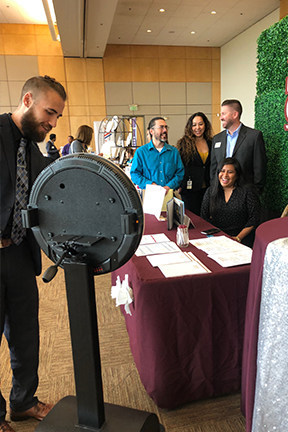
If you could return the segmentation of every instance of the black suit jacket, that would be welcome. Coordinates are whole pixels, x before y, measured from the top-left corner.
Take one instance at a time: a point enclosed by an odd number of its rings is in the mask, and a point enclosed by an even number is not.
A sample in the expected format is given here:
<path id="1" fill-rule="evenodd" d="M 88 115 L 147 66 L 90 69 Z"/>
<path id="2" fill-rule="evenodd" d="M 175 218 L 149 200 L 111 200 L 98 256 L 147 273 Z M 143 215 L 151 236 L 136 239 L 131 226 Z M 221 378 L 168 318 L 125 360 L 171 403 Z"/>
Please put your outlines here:
<path id="1" fill-rule="evenodd" d="M 206 187 L 208 187 L 210 183 L 210 159 L 211 145 L 211 141 L 208 141 L 207 143 L 209 151 L 208 156 L 204 164 L 198 150 L 194 155 L 193 159 L 191 158 L 188 164 L 185 164 L 183 160 L 182 160 L 185 170 L 184 177 L 180 185 L 182 192 L 186 190 L 188 178 L 192 179 L 192 190 L 197 191 L 201 190 L 205 181 Z"/>
<path id="2" fill-rule="evenodd" d="M 250 128 L 242 124 L 239 133 L 232 157 L 233 156 L 238 160 L 241 166 L 246 182 L 254 184 L 260 193 L 263 188 L 265 183 L 266 171 L 266 157 L 265 146 L 262 133 L 261 131 Z M 221 162 L 226 156 L 227 135 L 227 131 L 225 130 L 213 137 L 212 144 L 211 155 L 210 178 L 211 182 L 214 178 L 218 167 Z"/>
<path id="3" fill-rule="evenodd" d="M 8 114 L 4 114 L 0 116 L 0 174 L 1 178 L 0 187 L 0 236 L 1 238 L 14 207 L 15 195 L 16 169 L 15 149 L 10 143 L 14 141 Z M 29 183 L 30 188 L 38 175 L 52 160 L 43 156 L 37 144 L 35 143 L 31 143 L 28 149 L 29 153 L 29 163 L 28 167 Z M 27 229 L 27 238 L 29 246 L 31 250 L 35 266 L 35 272 L 37 276 L 41 271 L 41 258 L 40 249 L 31 231 Z"/>

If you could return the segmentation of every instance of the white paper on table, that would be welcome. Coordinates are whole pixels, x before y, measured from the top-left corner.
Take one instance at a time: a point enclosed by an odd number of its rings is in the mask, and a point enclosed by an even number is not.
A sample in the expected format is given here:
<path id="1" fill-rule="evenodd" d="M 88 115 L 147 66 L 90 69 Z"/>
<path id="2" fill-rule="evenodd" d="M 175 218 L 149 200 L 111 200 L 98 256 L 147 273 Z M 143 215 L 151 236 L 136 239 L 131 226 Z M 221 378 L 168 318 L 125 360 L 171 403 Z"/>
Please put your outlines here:
<path id="1" fill-rule="evenodd" d="M 222 266 L 223 267 L 229 267 L 247 264 L 251 264 L 252 254 L 252 249 L 249 248 L 244 246 L 246 248 L 241 251 L 234 252 L 228 253 L 226 252 L 214 254 L 209 254 L 208 257 L 212 259 Z"/>
<path id="2" fill-rule="evenodd" d="M 174 242 L 171 241 L 169 242 L 156 243 L 144 245 L 139 245 L 135 253 L 136 256 L 142 256 L 167 253 L 176 252 L 182 251 L 180 249 Z"/>
<path id="3" fill-rule="evenodd" d="M 140 245 L 146 244 L 150 244 L 164 242 L 168 242 L 170 241 L 168 237 L 163 233 L 158 233 L 160 234 L 147 235 L 143 235 L 140 242 Z"/>
<path id="4" fill-rule="evenodd" d="M 158 267 L 162 265 L 175 264 L 177 263 L 190 262 L 190 259 L 182 252 L 177 252 L 173 253 L 165 254 L 160 254 L 147 256 L 147 258 L 152 266 L 154 267 Z"/>
<path id="5" fill-rule="evenodd" d="M 195 256 L 192 252 L 184 252 L 185 255 L 188 256 L 190 260 L 195 261 L 201 266 L 203 267 L 206 272 L 211 273 L 211 270 L 204 265 L 200 259 Z"/>
<path id="6" fill-rule="evenodd" d="M 215 261 L 223 267 L 228 267 L 240 265 L 247 264 L 251 263 L 252 255 L 252 249 L 232 239 L 225 236 L 217 236 L 211 237 L 198 239 L 194 240 L 189 240 L 191 244 L 207 253 L 209 258 L 213 259 Z"/>
<path id="7" fill-rule="evenodd" d="M 239 243 L 232 239 L 225 236 L 212 236 L 210 237 L 191 240 L 190 239 L 190 243 L 196 247 L 202 250 L 208 254 L 216 253 L 220 251 L 237 251 L 245 246 Z"/>
<path id="8" fill-rule="evenodd" d="M 158 219 L 160 217 L 163 203 L 165 196 L 166 190 L 161 186 L 157 185 L 147 184 L 146 186 L 143 205 L 143 212 L 149 214 L 155 215 Z"/>
<path id="9" fill-rule="evenodd" d="M 159 268 L 163 274 L 166 278 L 172 277 L 176 277 L 188 275 L 191 275 L 207 273 L 207 270 L 196 261 L 190 261 L 190 262 L 174 264 L 164 265 L 159 266 Z"/>

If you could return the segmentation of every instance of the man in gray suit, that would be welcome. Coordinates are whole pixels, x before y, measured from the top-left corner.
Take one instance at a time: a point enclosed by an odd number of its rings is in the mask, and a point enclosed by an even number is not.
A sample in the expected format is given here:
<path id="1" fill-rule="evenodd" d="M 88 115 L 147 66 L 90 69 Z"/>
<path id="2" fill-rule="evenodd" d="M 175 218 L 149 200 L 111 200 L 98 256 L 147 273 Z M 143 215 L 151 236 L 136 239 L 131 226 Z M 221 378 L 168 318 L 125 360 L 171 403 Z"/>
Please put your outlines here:
<path id="1" fill-rule="evenodd" d="M 225 130 L 214 136 L 212 143 L 210 177 L 212 182 L 217 172 L 217 168 L 220 162 L 226 157 L 235 157 L 240 163 L 246 183 L 254 184 L 259 192 L 264 188 L 266 172 L 266 155 L 264 142 L 262 132 L 245 126 L 240 120 L 242 112 L 242 107 L 240 101 L 233 99 L 222 101 L 221 108 L 221 115 L 220 119 Z"/>

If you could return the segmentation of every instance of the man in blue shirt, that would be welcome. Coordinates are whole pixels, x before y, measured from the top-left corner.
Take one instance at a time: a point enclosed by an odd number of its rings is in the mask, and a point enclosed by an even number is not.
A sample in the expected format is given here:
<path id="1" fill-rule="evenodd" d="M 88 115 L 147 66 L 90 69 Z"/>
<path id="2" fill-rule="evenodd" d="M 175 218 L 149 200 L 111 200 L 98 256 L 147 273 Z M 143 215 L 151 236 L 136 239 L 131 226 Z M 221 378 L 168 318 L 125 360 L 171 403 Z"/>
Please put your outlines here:
<path id="1" fill-rule="evenodd" d="M 184 169 L 180 155 L 176 147 L 172 146 L 167 143 L 168 131 L 168 127 L 163 117 L 154 117 L 149 123 L 148 128 L 151 139 L 151 141 L 147 144 L 138 148 L 134 156 L 130 173 L 132 182 L 142 189 L 145 189 L 147 184 L 156 184 L 165 188 L 167 193 L 169 189 L 177 189 L 182 181 L 184 174 Z"/>

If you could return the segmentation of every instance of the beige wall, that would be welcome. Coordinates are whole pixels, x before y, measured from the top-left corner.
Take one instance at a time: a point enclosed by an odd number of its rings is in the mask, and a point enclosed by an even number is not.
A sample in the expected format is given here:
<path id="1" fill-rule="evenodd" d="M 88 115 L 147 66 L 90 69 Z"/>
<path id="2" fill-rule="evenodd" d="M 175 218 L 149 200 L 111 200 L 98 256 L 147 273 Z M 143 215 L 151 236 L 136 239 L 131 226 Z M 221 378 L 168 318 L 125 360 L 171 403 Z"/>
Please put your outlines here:
<path id="1" fill-rule="evenodd" d="M 39 74 L 45 74 L 50 75 L 58 80 L 65 86 L 66 82 L 64 62 L 61 46 L 59 42 L 52 42 L 48 27 L 49 26 L 31 25 L 0 24 L 0 60 L 1 64 L 0 87 L 1 91 L 0 106 L 0 112 L 13 111 L 18 104 L 22 86 L 29 77 Z M 66 108 L 63 116 L 55 130 L 58 146 L 65 144 L 69 129 L 69 122 L 68 111 Z"/>
<path id="2" fill-rule="evenodd" d="M 288 0 L 280 0 L 280 19 L 281 19 L 288 15 Z"/>
<path id="3" fill-rule="evenodd" d="M 59 119 L 57 126 L 54 130 L 57 136 L 56 145 L 60 147 L 66 144 L 68 135 L 75 135 L 78 127 L 82 124 L 93 125 L 93 120 L 102 120 L 106 115 L 102 59 L 77 59 L 63 58 L 61 43 L 52 41 L 48 26 L 40 25 L 28 25 L 0 24 L 0 113 L 13 111 L 18 103 L 22 86 L 29 77 L 36 75 L 49 75 L 60 81 L 66 89 L 68 97 L 66 106 L 63 114 L 63 118 Z"/>
<path id="4" fill-rule="evenodd" d="M 254 128 L 254 102 L 256 94 L 257 70 L 257 40 L 261 33 L 279 20 L 279 9 L 277 9 L 244 32 L 223 46 L 221 48 L 221 100 L 231 98 L 235 98 L 240 100 L 243 106 L 242 122 L 248 126 Z"/>
<path id="5" fill-rule="evenodd" d="M 108 45 L 103 59 L 104 77 L 105 83 L 140 83 L 154 83 L 155 87 L 162 85 L 164 88 L 165 83 L 211 83 L 211 119 L 214 131 L 218 132 L 220 128 L 219 118 L 216 113 L 219 111 L 220 97 L 220 48 L 200 47 L 151 46 L 133 45 L 129 46 L 123 45 Z M 187 100 L 187 115 L 189 111 L 189 100 Z M 183 131 L 185 124 L 183 124 L 183 128 L 179 132 L 179 138 Z M 155 95 L 151 94 L 151 102 Z M 136 99 L 133 103 L 137 103 Z"/>
<path id="6" fill-rule="evenodd" d="M 130 46 L 112 45 L 108 46 L 103 59 L 90 59 L 64 58 L 60 43 L 52 41 L 48 27 L 43 25 L 0 24 L 0 113 L 14 110 L 18 103 L 21 87 L 28 78 L 38 74 L 42 75 L 47 74 L 57 79 L 63 84 L 67 91 L 68 98 L 65 110 L 55 130 L 57 137 L 56 145 L 60 147 L 66 143 L 68 134 L 75 135 L 78 127 L 82 124 L 93 126 L 93 120 L 101 120 L 106 117 L 105 83 L 154 83 L 165 86 L 165 83 L 211 83 L 211 119 L 215 133 L 219 130 L 220 124 L 217 115 L 220 102 L 220 48 L 153 46 Z M 179 133 L 179 138 L 185 125 Z"/>

